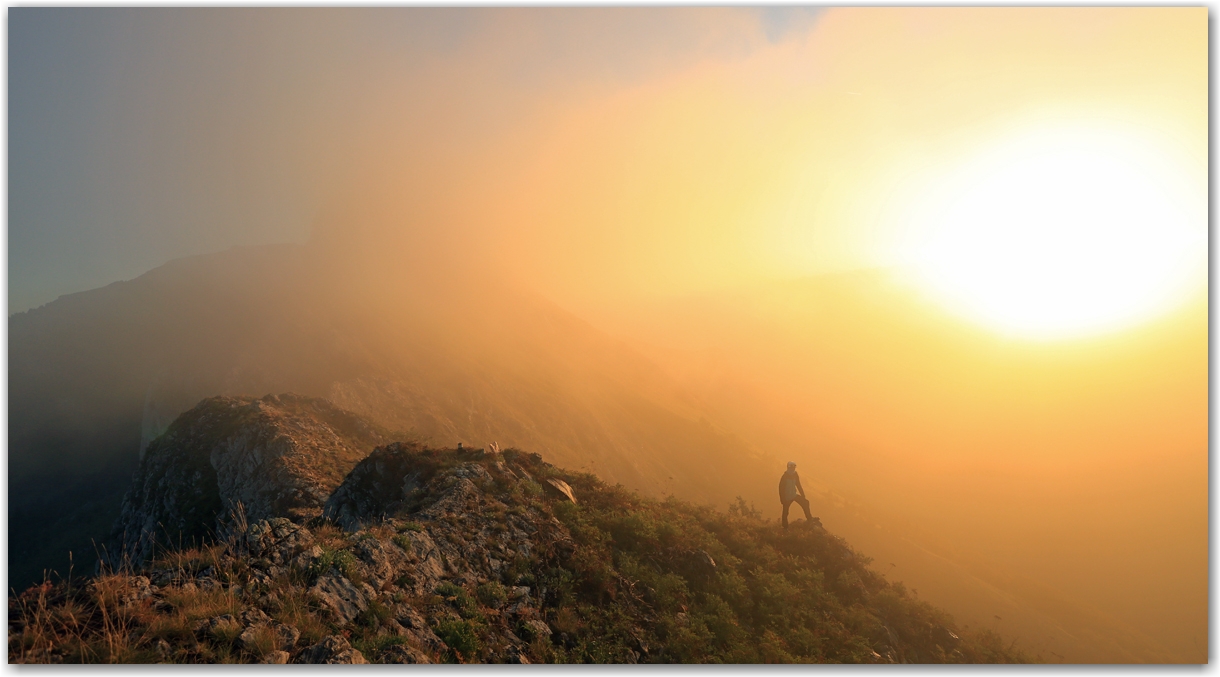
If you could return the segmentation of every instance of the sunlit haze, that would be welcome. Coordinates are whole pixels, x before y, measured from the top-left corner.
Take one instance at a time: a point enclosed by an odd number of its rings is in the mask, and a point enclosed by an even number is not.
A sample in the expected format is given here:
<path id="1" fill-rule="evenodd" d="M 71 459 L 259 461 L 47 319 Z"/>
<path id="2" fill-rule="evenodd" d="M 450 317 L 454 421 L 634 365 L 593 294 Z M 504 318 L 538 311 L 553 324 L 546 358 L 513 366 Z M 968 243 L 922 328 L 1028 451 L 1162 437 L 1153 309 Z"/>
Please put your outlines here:
<path id="1" fill-rule="evenodd" d="M 1118 129 L 1104 123 L 1047 125 L 994 141 L 950 171 L 927 179 L 922 201 L 902 206 L 911 220 L 906 262 L 917 281 L 950 307 L 1009 334 L 1045 339 L 1071 337 L 1117 329 L 1170 311 L 1200 289 L 1206 274 L 1207 204 L 1199 173 L 1142 137 L 1140 128 Z"/>
<path id="2" fill-rule="evenodd" d="M 673 495 L 723 510 L 739 496 L 778 521 L 777 478 L 793 460 L 826 528 L 874 559 L 873 567 L 974 627 L 992 630 L 1052 662 L 1206 662 L 1208 658 L 1208 105 L 1208 7 L 1030 7 L 788 7 L 136 9 L 9 8 L 8 210 L 10 582 L 66 565 L 112 525 L 143 448 L 203 397 L 293 392 L 326 399 L 386 427 L 448 445 L 515 447 L 655 497 Z"/>

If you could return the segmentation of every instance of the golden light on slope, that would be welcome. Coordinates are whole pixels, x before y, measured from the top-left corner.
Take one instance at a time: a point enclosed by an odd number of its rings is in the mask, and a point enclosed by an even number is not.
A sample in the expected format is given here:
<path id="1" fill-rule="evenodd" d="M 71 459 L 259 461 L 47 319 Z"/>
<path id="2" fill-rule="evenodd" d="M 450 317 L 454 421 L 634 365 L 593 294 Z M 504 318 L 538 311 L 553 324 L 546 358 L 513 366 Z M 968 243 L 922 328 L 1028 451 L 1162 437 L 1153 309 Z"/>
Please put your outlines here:
<path id="1" fill-rule="evenodd" d="M 900 257 L 915 283 L 951 310 L 1010 335 L 1035 339 L 1078 337 L 1127 327 L 1169 310 L 1201 286 L 1206 269 L 1206 192 L 1188 166 L 1157 144 L 1128 128 L 1068 125 L 1016 133 L 942 175 L 928 185 L 910 213 L 907 233 L 913 233 Z"/>

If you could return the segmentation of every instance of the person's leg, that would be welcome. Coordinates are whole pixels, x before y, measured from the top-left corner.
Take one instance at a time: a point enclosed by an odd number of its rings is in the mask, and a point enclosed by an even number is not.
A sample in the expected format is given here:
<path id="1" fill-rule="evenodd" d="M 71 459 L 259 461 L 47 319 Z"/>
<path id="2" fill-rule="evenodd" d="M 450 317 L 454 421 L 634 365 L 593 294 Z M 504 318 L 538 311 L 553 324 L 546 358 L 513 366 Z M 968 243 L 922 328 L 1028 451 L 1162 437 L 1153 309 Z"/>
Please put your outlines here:
<path id="1" fill-rule="evenodd" d="M 792 501 L 783 501 L 782 522 L 782 526 L 785 530 L 788 526 L 788 518 L 791 502 Z"/>
<path id="2" fill-rule="evenodd" d="M 808 521 L 812 521 L 813 518 L 810 511 L 810 505 L 807 499 L 798 495 L 795 499 L 800 506 L 803 510 L 805 514 Z"/>

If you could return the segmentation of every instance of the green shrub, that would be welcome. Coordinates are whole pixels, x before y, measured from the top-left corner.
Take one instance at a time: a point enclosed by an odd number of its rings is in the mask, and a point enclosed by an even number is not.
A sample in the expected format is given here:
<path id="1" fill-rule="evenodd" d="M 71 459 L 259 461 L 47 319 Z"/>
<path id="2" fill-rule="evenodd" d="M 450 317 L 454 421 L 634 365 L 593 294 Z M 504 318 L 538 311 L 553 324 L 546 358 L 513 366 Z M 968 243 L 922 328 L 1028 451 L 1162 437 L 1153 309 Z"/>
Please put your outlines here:
<path id="1" fill-rule="evenodd" d="M 442 620 L 437 626 L 435 632 L 450 649 L 457 654 L 458 658 L 465 661 L 477 660 L 481 646 L 475 627 L 472 623 L 466 620 L 454 620 Z"/>
<path id="2" fill-rule="evenodd" d="M 355 584 L 359 584 L 362 580 L 358 573 L 356 566 L 357 560 L 353 553 L 344 549 L 333 549 L 323 546 L 321 555 L 310 564 L 307 574 L 310 584 L 314 583 L 319 577 L 324 575 L 333 567 Z"/>
<path id="3" fill-rule="evenodd" d="M 476 589 L 476 596 L 479 602 L 485 606 L 498 609 L 504 605 L 507 600 L 507 593 L 503 585 L 495 581 L 482 584 Z"/>
<path id="4" fill-rule="evenodd" d="M 370 628 L 376 628 L 389 621 L 393 614 L 392 610 L 374 598 L 368 602 L 367 608 L 358 615 L 356 619 L 356 624 Z"/>

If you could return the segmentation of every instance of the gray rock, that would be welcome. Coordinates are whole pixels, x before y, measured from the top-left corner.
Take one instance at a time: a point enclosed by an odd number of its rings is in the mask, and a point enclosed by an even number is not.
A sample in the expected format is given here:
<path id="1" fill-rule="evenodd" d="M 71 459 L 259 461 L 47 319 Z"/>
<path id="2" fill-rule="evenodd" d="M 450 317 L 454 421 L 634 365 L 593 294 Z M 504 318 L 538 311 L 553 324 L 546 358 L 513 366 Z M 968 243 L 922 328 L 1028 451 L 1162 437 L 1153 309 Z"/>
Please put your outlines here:
<path id="1" fill-rule="evenodd" d="M 420 477 L 414 465 L 412 454 L 422 449 L 419 445 L 395 443 L 373 451 L 366 460 L 352 470 L 326 502 L 323 508 L 323 516 L 334 521 L 346 530 L 354 531 L 380 520 L 383 515 L 393 514 L 401 510 L 405 500 L 421 487 Z"/>
<path id="2" fill-rule="evenodd" d="M 399 604 L 396 609 L 396 619 L 402 626 L 412 629 L 420 629 L 428 626 L 422 614 L 413 607 L 405 604 Z"/>
<path id="3" fill-rule="evenodd" d="M 248 626 L 253 625 L 268 624 L 271 620 L 269 616 L 259 608 L 250 608 L 243 612 L 241 616 L 242 622 Z"/>
<path id="4" fill-rule="evenodd" d="M 493 478 L 483 465 L 478 463 L 468 463 L 457 467 L 452 471 L 452 475 L 471 480 L 475 480 L 492 481 Z"/>
<path id="5" fill-rule="evenodd" d="M 275 650 L 266 654 L 260 662 L 264 664 L 287 664 L 289 659 L 290 655 L 287 651 L 279 650 Z"/>
<path id="6" fill-rule="evenodd" d="M 394 579 L 395 563 L 403 558 L 393 546 L 388 547 L 377 538 L 365 538 L 358 541 L 354 549 L 357 556 L 366 566 L 368 576 L 375 588 L 379 588 L 385 583 Z"/>
<path id="7" fill-rule="evenodd" d="M 519 465 L 514 463 L 507 466 L 519 477 L 529 481 L 533 481 L 532 475 Z"/>
<path id="8" fill-rule="evenodd" d="M 323 551 L 321 547 L 317 545 L 312 545 L 296 555 L 290 563 L 290 567 L 294 568 L 300 571 L 308 570 L 311 564 L 323 555 Z"/>
<path id="9" fill-rule="evenodd" d="M 357 616 L 368 608 L 368 603 L 364 593 L 345 577 L 322 576 L 309 591 L 318 598 L 320 602 L 332 611 L 343 623 L 352 623 Z"/>
<path id="10" fill-rule="evenodd" d="M 536 619 L 530 619 L 522 622 L 520 627 L 524 635 L 530 640 L 542 638 L 549 638 L 552 633 L 551 628 L 544 621 Z"/>
<path id="11" fill-rule="evenodd" d="M 260 628 L 267 626 L 250 626 L 245 629 L 238 638 L 237 642 L 240 647 L 249 651 L 256 649 L 257 645 L 257 640 Z"/>
<path id="12" fill-rule="evenodd" d="M 301 652 L 295 662 L 305 664 L 363 664 L 368 663 L 362 653 L 352 648 L 346 639 L 338 635 L 333 635 L 325 638 L 317 644 Z"/>
<path id="13" fill-rule="evenodd" d="M 430 657 L 422 651 L 409 645 L 401 644 L 396 644 L 382 652 L 380 659 L 382 663 L 403 664 L 432 664 Z"/>
<path id="14" fill-rule="evenodd" d="M 283 517 L 274 517 L 270 519 L 257 521 L 249 525 L 245 533 L 238 536 L 248 549 L 251 556 L 258 557 L 263 569 L 271 569 L 276 562 L 281 564 L 289 560 L 302 544 L 312 540 L 312 535 L 305 526 L 298 525 Z"/>
<path id="15" fill-rule="evenodd" d="M 238 633 L 242 627 L 236 618 L 231 613 L 201 620 L 196 622 L 194 630 L 197 635 L 202 635 L 209 634 L 214 636 L 221 633 Z"/>
<path id="16" fill-rule="evenodd" d="M 319 514 L 326 499 L 348 473 L 373 447 L 386 441 L 369 423 L 321 399 L 284 395 L 257 399 L 246 397 L 215 397 L 206 399 L 177 418 L 166 433 L 149 444 L 124 501 L 111 535 L 113 566 L 125 559 L 138 565 L 146 560 L 158 543 L 204 542 L 217 533 L 231 533 L 233 526 L 244 532 L 246 523 L 278 517 L 301 521 Z"/>
<path id="17" fill-rule="evenodd" d="M 274 628 L 279 644 L 280 649 L 287 651 L 291 651 L 295 646 L 300 636 L 300 632 L 293 626 L 284 624 L 276 623 Z"/>

